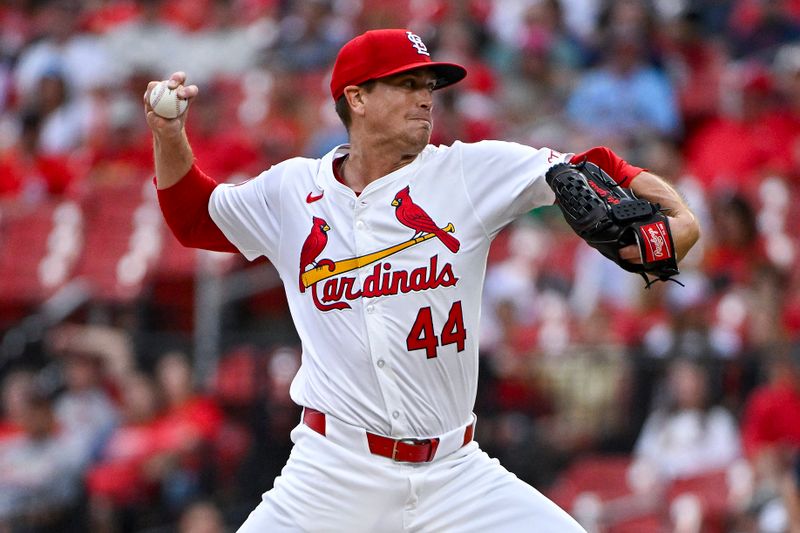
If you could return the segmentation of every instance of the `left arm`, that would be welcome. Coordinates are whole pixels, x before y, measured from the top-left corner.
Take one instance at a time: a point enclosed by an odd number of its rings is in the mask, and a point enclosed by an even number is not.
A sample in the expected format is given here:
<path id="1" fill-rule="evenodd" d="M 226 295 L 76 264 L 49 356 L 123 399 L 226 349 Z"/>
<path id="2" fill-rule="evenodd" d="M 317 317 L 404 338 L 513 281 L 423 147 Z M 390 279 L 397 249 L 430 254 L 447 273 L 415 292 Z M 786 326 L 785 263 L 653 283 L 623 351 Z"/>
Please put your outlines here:
<path id="1" fill-rule="evenodd" d="M 622 187 L 631 189 L 637 196 L 654 203 L 659 203 L 669 219 L 670 227 L 676 250 L 676 258 L 679 262 L 698 240 L 700 235 L 699 222 L 679 193 L 663 179 L 639 167 L 629 164 L 607 147 L 595 147 L 571 157 L 571 163 L 577 164 L 584 160 L 594 163 L 608 174 Z M 620 258 L 633 263 L 641 263 L 640 252 L 635 244 L 620 249 Z"/>
<path id="2" fill-rule="evenodd" d="M 663 179 L 647 171 L 642 171 L 630 182 L 630 189 L 638 196 L 651 202 L 660 204 L 664 212 L 669 218 L 670 227 L 678 261 L 684 257 L 700 237 L 700 229 L 698 220 L 679 193 L 668 183 Z M 623 259 L 635 262 L 639 261 L 639 251 L 637 246 L 628 246 L 620 250 L 620 254 Z"/>

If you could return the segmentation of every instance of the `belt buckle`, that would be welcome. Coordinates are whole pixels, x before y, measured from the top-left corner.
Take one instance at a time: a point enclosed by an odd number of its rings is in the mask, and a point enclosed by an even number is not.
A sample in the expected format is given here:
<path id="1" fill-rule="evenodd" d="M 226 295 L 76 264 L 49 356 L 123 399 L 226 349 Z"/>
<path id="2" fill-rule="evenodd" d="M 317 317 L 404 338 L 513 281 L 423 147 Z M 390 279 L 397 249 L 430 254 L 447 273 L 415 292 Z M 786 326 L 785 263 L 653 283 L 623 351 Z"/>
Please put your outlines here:
<path id="1" fill-rule="evenodd" d="M 408 461 L 399 461 L 396 457 L 398 450 L 398 444 L 403 443 L 408 444 L 416 446 L 425 445 L 425 444 L 430 445 L 432 439 L 424 439 L 404 438 L 394 440 L 392 451 L 391 459 L 396 462 L 410 462 Z M 429 456 L 430 454 L 430 448 L 429 450 Z"/>

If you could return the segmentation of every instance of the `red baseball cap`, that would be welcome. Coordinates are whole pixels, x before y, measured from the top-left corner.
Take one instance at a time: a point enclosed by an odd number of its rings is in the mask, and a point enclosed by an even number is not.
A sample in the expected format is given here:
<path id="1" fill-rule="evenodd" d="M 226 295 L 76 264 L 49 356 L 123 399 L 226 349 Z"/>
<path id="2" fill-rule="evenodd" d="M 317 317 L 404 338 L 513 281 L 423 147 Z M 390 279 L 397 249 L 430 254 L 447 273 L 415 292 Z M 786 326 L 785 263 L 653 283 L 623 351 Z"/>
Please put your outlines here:
<path id="1" fill-rule="evenodd" d="M 437 77 L 435 89 L 439 89 L 462 80 L 466 75 L 466 69 L 458 64 L 432 61 L 427 48 L 420 37 L 407 29 L 382 29 L 368 31 L 354 38 L 344 45 L 338 54 L 333 70 L 330 88 L 334 101 L 343 94 L 344 88 L 350 85 L 358 85 L 367 81 L 419 68 L 431 68 Z"/>

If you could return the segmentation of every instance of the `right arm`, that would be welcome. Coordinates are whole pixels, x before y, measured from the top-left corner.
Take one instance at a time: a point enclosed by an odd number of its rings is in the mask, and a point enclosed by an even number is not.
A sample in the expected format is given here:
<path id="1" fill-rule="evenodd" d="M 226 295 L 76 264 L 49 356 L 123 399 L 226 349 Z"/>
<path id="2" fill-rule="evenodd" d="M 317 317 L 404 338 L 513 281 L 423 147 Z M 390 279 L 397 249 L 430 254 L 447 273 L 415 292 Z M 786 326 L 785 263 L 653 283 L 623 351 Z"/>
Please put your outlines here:
<path id="1" fill-rule="evenodd" d="M 144 104 L 147 123 L 153 133 L 155 167 L 159 204 L 167 224 L 180 243 L 185 246 L 216 251 L 238 252 L 209 216 L 208 207 L 211 194 L 218 184 L 194 165 L 194 157 L 184 128 L 188 110 L 173 120 L 156 116 L 149 103 L 149 93 L 158 82 L 149 82 L 144 98 Z M 178 88 L 178 96 L 191 102 L 198 92 L 198 88 L 192 84 Z M 175 72 L 168 81 L 172 88 L 185 83 L 186 75 L 182 72 Z"/>
<path id="2" fill-rule="evenodd" d="M 166 119 L 156 115 L 149 103 L 149 96 L 152 89 L 159 82 L 151 80 L 144 95 L 144 103 L 147 122 L 152 131 L 154 143 L 154 155 L 157 189 L 166 189 L 179 182 L 192 166 L 194 158 L 185 130 L 185 124 L 189 109 L 175 119 Z M 198 93 L 198 88 L 194 85 L 184 86 L 186 75 L 182 72 L 176 72 L 171 75 L 168 81 L 170 88 L 178 87 L 178 96 L 190 102 Z"/>

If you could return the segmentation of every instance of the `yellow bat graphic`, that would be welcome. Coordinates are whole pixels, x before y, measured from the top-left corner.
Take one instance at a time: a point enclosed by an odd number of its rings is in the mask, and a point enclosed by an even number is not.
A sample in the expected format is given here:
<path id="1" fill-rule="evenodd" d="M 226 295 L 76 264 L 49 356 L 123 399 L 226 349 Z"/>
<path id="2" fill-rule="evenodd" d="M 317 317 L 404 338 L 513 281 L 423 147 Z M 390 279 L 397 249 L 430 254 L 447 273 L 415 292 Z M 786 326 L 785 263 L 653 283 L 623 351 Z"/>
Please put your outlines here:
<path id="1" fill-rule="evenodd" d="M 309 287 L 318 282 L 374 263 L 405 249 L 435 237 L 434 233 L 427 233 L 421 236 L 401 243 L 382 250 L 370 253 L 363 256 L 341 260 L 334 262 L 332 270 L 329 266 L 319 266 L 305 272 L 302 276 L 302 281 L 305 287 Z M 448 223 L 442 230 L 451 233 L 455 233 L 455 228 L 452 223 Z"/>

